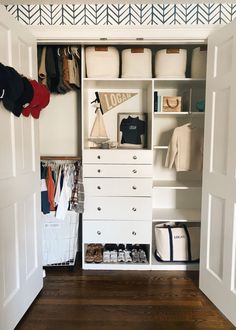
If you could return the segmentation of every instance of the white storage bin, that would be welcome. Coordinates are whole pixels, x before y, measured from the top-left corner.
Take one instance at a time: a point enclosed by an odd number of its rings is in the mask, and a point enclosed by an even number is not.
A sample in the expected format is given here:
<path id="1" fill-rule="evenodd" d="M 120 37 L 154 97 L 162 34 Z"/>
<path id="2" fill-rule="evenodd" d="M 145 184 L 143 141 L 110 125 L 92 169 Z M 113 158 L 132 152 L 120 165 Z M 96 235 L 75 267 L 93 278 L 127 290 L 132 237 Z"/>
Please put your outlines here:
<path id="1" fill-rule="evenodd" d="M 206 68 L 207 56 L 207 52 L 206 47 L 198 47 L 193 49 L 191 61 L 191 77 L 197 79 L 205 79 L 206 77 Z"/>
<path id="2" fill-rule="evenodd" d="M 130 48 L 122 51 L 122 78 L 152 78 L 152 53 L 150 49 L 146 48 Z"/>
<path id="3" fill-rule="evenodd" d="M 85 52 L 86 70 L 88 78 L 119 78 L 119 54 L 118 50 L 114 47 L 100 46 L 94 46 L 92 47 L 86 47 Z"/>
<path id="4" fill-rule="evenodd" d="M 155 76 L 158 78 L 185 78 L 185 74 L 187 61 L 187 50 L 185 49 L 174 48 L 172 49 L 163 49 L 156 52 L 155 59 Z"/>

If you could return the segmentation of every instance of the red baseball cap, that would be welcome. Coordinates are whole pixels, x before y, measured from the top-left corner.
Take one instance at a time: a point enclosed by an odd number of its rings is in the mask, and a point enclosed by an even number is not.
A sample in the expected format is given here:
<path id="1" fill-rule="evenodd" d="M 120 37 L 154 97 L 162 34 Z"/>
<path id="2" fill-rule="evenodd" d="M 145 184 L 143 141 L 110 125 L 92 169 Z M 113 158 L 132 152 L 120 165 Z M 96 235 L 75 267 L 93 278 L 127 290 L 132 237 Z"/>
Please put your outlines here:
<path id="1" fill-rule="evenodd" d="M 25 108 L 23 109 L 22 114 L 27 117 L 28 117 L 30 113 L 34 118 L 38 119 L 40 114 L 40 111 L 48 105 L 50 100 L 50 93 L 48 89 L 44 85 L 40 84 L 35 80 L 31 80 L 30 82 L 33 88 L 34 93 L 33 98 L 29 105 Z"/>

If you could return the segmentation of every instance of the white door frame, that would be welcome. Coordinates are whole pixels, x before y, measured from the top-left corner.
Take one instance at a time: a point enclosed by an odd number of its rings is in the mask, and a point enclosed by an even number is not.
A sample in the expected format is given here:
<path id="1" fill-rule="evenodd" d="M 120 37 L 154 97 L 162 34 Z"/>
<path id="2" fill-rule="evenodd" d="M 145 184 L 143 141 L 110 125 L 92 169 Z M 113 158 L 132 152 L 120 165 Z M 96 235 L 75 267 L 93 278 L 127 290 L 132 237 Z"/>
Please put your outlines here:
<path id="1" fill-rule="evenodd" d="M 31 32 L 36 38 L 39 44 L 49 43 L 54 44 L 60 43 L 61 44 L 79 44 L 92 44 L 107 43 L 112 44 L 116 43 L 123 44 L 133 44 L 137 43 L 148 44 L 168 44 L 173 43 L 177 44 L 196 43 L 206 43 L 209 35 L 214 31 L 222 27 L 222 25 L 197 26 L 193 25 L 179 26 L 165 26 L 151 27 L 147 26 L 143 27 L 137 26 L 108 26 L 101 26 L 97 27 L 91 26 L 45 26 L 31 25 L 33 26 L 28 26 Z"/>

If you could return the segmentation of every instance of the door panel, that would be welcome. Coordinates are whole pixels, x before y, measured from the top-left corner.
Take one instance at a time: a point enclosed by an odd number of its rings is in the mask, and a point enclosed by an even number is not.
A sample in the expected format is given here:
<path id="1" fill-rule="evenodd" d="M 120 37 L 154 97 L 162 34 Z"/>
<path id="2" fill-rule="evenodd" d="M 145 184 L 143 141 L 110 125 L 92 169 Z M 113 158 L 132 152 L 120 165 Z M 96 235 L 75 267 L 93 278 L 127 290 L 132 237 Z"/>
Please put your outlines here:
<path id="1" fill-rule="evenodd" d="M 12 205 L 5 208 L 1 209 L 0 214 L 0 218 L 6 221 L 1 221 L 1 225 L 0 229 L 2 233 L 6 233 L 1 238 L 1 251 L 8 249 L 8 254 L 2 254 L 1 263 L 3 266 L 3 284 L 2 288 L 3 296 L 3 305 L 6 306 L 15 296 L 19 289 L 19 266 L 18 268 L 19 260 L 19 250 L 17 230 L 18 228 L 18 222 L 16 210 L 16 205 Z"/>
<path id="2" fill-rule="evenodd" d="M 221 280 L 223 273 L 223 264 L 224 232 L 224 225 L 225 217 L 224 219 L 225 207 L 225 202 L 222 198 L 214 196 L 210 196 L 209 201 L 210 204 L 209 207 L 210 212 L 209 217 L 209 241 L 210 241 L 208 257 L 208 267 L 214 276 Z"/>
<path id="3" fill-rule="evenodd" d="M 22 116 L 16 117 L 0 104 L 0 223 L 0 329 L 11 330 L 15 327 L 41 289 L 43 282 L 41 243 L 40 204 L 39 148 L 38 137 L 38 121 L 31 117 L 27 118 Z M 31 79 L 37 79 L 37 73 L 36 40 L 7 13 L 4 7 L 0 5 L 0 45 L 6 52 L 0 51 L 0 60 L 3 64 L 12 66 L 20 73 Z"/>
<path id="4" fill-rule="evenodd" d="M 216 71 L 215 77 L 221 76 L 226 74 L 232 70 L 232 58 L 233 46 L 234 38 L 230 36 L 229 38 L 219 43 L 215 48 L 216 61 L 215 64 L 215 73 Z M 221 60 L 224 59 L 223 61 Z"/>
<path id="5" fill-rule="evenodd" d="M 16 163 L 16 169 L 17 173 L 28 173 L 35 170 L 34 167 L 34 161 L 33 161 L 35 157 L 34 152 L 35 139 L 34 132 L 34 120 L 31 118 L 27 118 L 30 120 L 26 120 L 22 117 L 15 119 L 15 141 Z"/>
<path id="6" fill-rule="evenodd" d="M 1 102 L 0 104 L 1 122 L 0 137 L 0 141 L 1 141 L 5 143 L 0 143 L 0 155 L 4 155 L 4 157 L 0 157 L 0 180 L 2 179 L 6 179 L 14 176 L 14 164 L 13 160 L 14 156 L 14 135 L 10 134 L 13 130 L 14 124 L 14 119 L 3 107 Z"/>
<path id="7" fill-rule="evenodd" d="M 236 228 L 235 214 L 236 194 L 235 168 L 236 160 L 235 144 L 236 138 L 236 113 L 235 109 L 236 99 L 236 20 L 209 37 L 208 48 L 207 81 L 205 127 L 204 153 L 203 176 L 202 205 L 201 240 L 200 275 L 200 288 L 208 297 L 235 326 L 236 324 L 236 313 L 235 268 L 236 260 L 235 256 Z"/>
<path id="8" fill-rule="evenodd" d="M 212 127 L 213 134 L 212 138 L 212 142 L 211 144 L 213 148 L 212 171 L 217 172 L 223 175 L 227 174 L 226 173 L 227 167 L 228 141 L 228 135 L 229 113 L 229 105 L 230 89 L 226 88 L 213 93 L 213 102 L 212 115 L 214 119 Z"/>

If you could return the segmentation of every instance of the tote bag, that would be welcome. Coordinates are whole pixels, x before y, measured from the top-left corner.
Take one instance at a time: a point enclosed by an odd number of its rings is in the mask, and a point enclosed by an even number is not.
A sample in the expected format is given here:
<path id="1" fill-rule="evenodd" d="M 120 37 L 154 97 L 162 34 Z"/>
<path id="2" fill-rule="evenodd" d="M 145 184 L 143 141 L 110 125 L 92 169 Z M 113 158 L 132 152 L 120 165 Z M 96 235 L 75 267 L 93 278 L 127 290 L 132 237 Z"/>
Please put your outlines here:
<path id="1" fill-rule="evenodd" d="M 194 226 L 188 226 L 188 227 L 184 224 L 166 223 L 168 224 L 155 225 L 155 239 L 156 247 L 155 256 L 158 261 L 181 262 L 195 262 L 199 260 L 200 252 L 200 227 Z"/>

